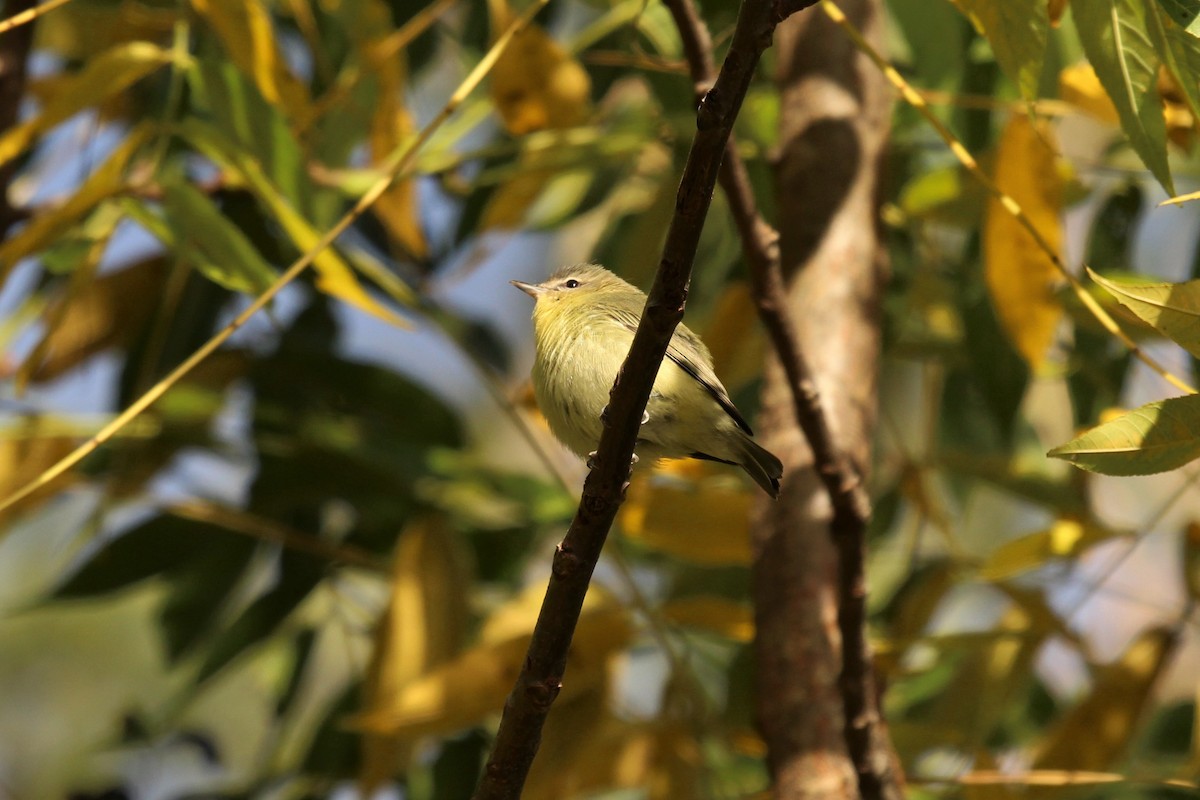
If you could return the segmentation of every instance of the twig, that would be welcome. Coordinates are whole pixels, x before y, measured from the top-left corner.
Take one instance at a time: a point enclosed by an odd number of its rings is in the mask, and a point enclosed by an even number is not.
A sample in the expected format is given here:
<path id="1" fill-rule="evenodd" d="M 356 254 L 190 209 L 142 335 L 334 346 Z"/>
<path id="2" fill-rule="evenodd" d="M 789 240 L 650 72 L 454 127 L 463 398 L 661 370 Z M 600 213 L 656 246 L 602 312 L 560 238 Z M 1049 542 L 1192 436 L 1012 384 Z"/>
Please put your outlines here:
<path id="1" fill-rule="evenodd" d="M 16 19 L 33 21 L 37 16 L 36 0 L 13 0 L 6 5 L 6 10 L 13 12 L 6 23 L 12 23 L 0 31 L 0 130 L 9 130 L 17 123 L 20 106 L 25 91 L 27 78 L 27 62 L 33 39 L 34 26 L 28 24 L 17 28 Z M 8 197 L 10 185 L 19 165 L 15 160 L 0 166 L 0 238 L 4 237 L 11 226 L 21 218 L 20 212 L 11 205 Z"/>
<path id="2" fill-rule="evenodd" d="M 728 139 L 762 52 L 771 42 L 776 25 L 789 14 L 816 1 L 804 0 L 777 3 L 770 0 L 743 0 L 725 64 L 697 110 L 697 128 L 678 189 L 676 205 L 657 273 L 628 355 L 614 383 L 594 464 L 586 479 L 579 507 L 566 536 L 554 554 L 551 577 L 522 669 L 505 705 L 503 716 L 475 800 L 517 800 L 539 745 L 543 723 L 560 689 L 568 651 L 593 571 L 626 488 L 640 421 L 668 343 L 683 314 L 691 268 Z"/>
<path id="3" fill-rule="evenodd" d="M 871 757 L 872 727 L 878 723 L 874 677 L 866 644 L 865 533 L 870 516 L 870 500 L 857 473 L 837 447 L 810 369 L 786 309 L 786 292 L 782 275 L 777 231 L 760 217 L 745 165 L 731 136 L 718 177 L 741 238 L 759 314 L 785 372 L 791 390 L 797 422 L 812 450 L 814 467 L 829 496 L 833 510 L 830 530 L 839 560 L 838 601 L 838 624 L 842 641 L 842 668 L 839 683 L 843 702 L 846 746 L 858 776 L 860 794 L 865 798 L 880 797 L 882 784 L 892 777 L 878 774 Z M 681 34 L 683 46 L 698 94 L 711 82 L 715 71 L 709 34 L 691 0 L 664 0 Z"/>

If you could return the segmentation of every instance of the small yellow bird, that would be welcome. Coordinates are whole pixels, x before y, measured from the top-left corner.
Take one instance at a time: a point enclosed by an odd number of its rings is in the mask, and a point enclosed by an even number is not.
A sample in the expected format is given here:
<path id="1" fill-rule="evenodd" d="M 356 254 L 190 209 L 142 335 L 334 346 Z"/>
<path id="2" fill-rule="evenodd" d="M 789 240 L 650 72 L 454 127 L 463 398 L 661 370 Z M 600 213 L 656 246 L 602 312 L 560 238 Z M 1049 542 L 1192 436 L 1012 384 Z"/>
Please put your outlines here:
<path id="1" fill-rule="evenodd" d="M 608 401 L 610 389 L 630 347 L 646 301 L 645 293 L 599 265 L 582 264 L 562 267 L 545 282 L 535 285 L 513 280 L 512 284 L 536 299 L 533 317 L 536 352 L 532 378 L 537 401 L 555 436 L 582 458 L 596 449 L 602 430 L 601 414 Z M 772 497 L 778 497 L 782 466 L 778 458 L 755 442 L 750 429 L 712 369 L 712 356 L 699 337 L 681 323 L 675 330 L 653 388 L 639 434 L 637 453 L 648 458 L 696 458 L 738 465 Z"/>

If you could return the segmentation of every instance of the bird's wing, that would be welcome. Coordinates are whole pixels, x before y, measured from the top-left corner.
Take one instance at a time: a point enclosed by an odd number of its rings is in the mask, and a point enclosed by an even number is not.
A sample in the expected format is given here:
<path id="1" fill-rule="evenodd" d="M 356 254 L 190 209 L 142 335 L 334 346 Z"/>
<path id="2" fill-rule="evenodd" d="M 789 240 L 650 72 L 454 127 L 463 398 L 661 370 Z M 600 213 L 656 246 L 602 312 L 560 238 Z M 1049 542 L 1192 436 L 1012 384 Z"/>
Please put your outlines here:
<path id="1" fill-rule="evenodd" d="M 700 383 L 737 425 L 749 435 L 753 435 L 751 428 L 734 405 L 726 390 L 716 375 L 711 365 L 711 357 L 707 348 L 699 337 L 684 325 L 680 324 L 676 329 L 668 346 L 666 354 L 676 365 Z M 640 320 L 641 306 L 636 308 L 623 306 L 614 308 L 614 315 L 617 321 L 631 333 L 634 333 Z M 700 355 L 699 359 L 688 356 L 683 346 Z"/>

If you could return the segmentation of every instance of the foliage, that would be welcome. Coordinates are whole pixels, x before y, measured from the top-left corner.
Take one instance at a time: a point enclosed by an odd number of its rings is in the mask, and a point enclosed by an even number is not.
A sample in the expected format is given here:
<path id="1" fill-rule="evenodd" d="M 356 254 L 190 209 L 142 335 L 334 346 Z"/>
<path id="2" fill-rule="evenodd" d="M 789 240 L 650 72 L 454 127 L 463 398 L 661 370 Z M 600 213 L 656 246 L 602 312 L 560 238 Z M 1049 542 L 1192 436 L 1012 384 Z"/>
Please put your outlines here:
<path id="1" fill-rule="evenodd" d="M 0 246 L 8 406 L 0 440 L 0 500 L 14 494 L 180 363 L 303 254 L 427 131 L 415 162 L 297 282 L 88 461 L 1 514 L 0 685 L 13 700 L 0 716 L 0 793 L 32 797 L 140 786 L 158 764 L 161 796 L 323 797 L 348 780 L 367 790 L 400 781 L 408 798 L 468 797 L 537 611 L 552 545 L 570 517 L 581 468 L 555 445 L 521 387 L 529 360 L 525 299 L 505 282 L 542 274 L 552 261 L 598 259 L 645 286 L 655 264 L 695 116 L 679 33 L 657 0 L 552 0 L 502 53 L 485 84 L 438 126 L 439 110 L 525 3 L 379 0 L 75 0 L 38 18 L 31 100 L 19 124 L 0 134 L 0 162 L 17 170 L 6 194 L 25 214 Z M 1093 318 L 1092 304 L 1184 376 L 1200 353 L 1200 287 L 1193 207 L 1160 210 L 1148 199 L 1196 184 L 1195 133 L 1200 110 L 1200 11 L 1191 0 L 959 1 L 887 0 L 889 58 L 1006 195 L 989 196 L 906 104 L 896 108 L 883 211 L 893 277 L 884 306 L 883 412 L 873 479 L 872 632 L 895 743 L 919 792 L 999 795 L 1004 780 L 1123 798 L 1200 780 L 1195 695 L 1200 506 L 1193 485 L 1200 413 L 1194 396 L 1174 397 Z M 526 796 L 746 797 L 767 787 L 763 744 L 753 729 L 753 612 L 746 603 L 754 488 L 721 466 L 681 462 L 639 467 L 589 604 Z M 755 412 L 763 355 L 736 233 L 718 196 L 704 234 L 687 313 L 739 407 Z M 736 133 L 767 217 L 780 99 L 765 68 L 751 90 Z M 1071 296 L 1049 255 L 1087 263 L 1100 291 Z M 701 9 L 722 57 L 735 9 L 709 1 Z M 1045 459 L 1045 451 L 1098 473 L 1163 477 L 1113 481 Z"/>

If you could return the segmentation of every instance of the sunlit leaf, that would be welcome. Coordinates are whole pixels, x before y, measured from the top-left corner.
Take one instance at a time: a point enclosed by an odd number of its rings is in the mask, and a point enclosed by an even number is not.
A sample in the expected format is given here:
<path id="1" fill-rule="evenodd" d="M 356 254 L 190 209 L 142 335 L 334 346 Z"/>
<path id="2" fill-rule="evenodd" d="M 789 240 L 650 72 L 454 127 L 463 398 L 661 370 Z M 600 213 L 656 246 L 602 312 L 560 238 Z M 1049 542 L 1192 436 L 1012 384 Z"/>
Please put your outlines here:
<path id="1" fill-rule="evenodd" d="M 1033 767 L 1069 770 L 1102 770 L 1112 765 L 1127 748 L 1138 729 L 1137 723 L 1165 666 L 1179 645 L 1179 632 L 1165 628 L 1155 628 L 1145 632 L 1135 639 L 1119 660 L 1100 671 L 1088 695 L 1056 724 L 1042 744 L 1033 763 Z"/>
<path id="2" fill-rule="evenodd" d="M 590 111 L 590 79 L 585 69 L 541 28 L 530 24 L 515 36 L 494 67 L 490 77 L 491 95 L 496 109 L 509 132 L 517 135 L 547 128 L 563 128 L 578 125 L 585 121 Z"/>
<path id="3" fill-rule="evenodd" d="M 1045 54 L 1049 25 L 1048 11 L 1045 0 L 953 0 L 989 41 L 1002 70 L 1018 87 L 1023 97 L 1031 100 L 1036 98 L 1042 63 Z"/>
<path id="4" fill-rule="evenodd" d="M 1048 456 L 1064 459 L 1082 468 L 1103 474 L 1125 476 L 1151 474 L 1178 468 L 1200 456 L 1200 395 L 1190 395 L 1147 404 L 1092 429 L 1067 443 L 1049 451 Z"/>
<path id="5" fill-rule="evenodd" d="M 618 522 L 627 537 L 651 549 L 670 554 L 694 563 L 716 565 L 748 564 L 750 560 L 748 523 L 753 494 L 744 486 L 728 481 L 729 476 L 709 474 L 705 465 L 681 461 L 664 464 L 661 469 L 664 473 L 692 477 L 683 481 L 640 474 L 636 471 L 627 499 L 619 511 Z"/>
<path id="6" fill-rule="evenodd" d="M 150 127 L 142 125 L 134 128 L 101 166 L 96 169 L 76 192 L 59 205 L 42 211 L 31 220 L 29 224 L 0 244 L 0 284 L 4 280 L 16 262 L 48 246 L 103 201 L 119 192 L 125 184 L 124 175 L 133 158 L 150 137 Z"/>
<path id="7" fill-rule="evenodd" d="M 1060 97 L 1095 118 L 1113 125 L 1120 125 L 1120 117 L 1111 99 L 1108 95 L 1091 65 L 1084 61 L 1063 69 L 1059 76 Z"/>
<path id="8" fill-rule="evenodd" d="M 299 125 L 304 124 L 311 111 L 311 104 L 306 89 L 288 69 L 286 59 L 279 46 L 268 9 L 259 0 L 192 0 L 192 4 L 200 15 L 208 21 L 222 41 L 230 57 L 239 68 L 252 77 L 256 86 L 268 102 L 282 108 L 290 119 Z"/>
<path id="9" fill-rule="evenodd" d="M 995 309 L 1009 339 L 1035 373 L 1043 364 L 1064 312 L 1053 290 L 1059 275 L 1050 258 L 998 199 L 992 198 L 988 201 L 983 240 L 986 281 Z M 1053 250 L 1059 251 L 1061 239 L 1062 184 L 1058 177 L 1055 154 L 1048 145 L 1049 127 L 1036 127 L 1025 115 L 1014 115 L 1006 127 L 998 147 L 995 179 L 1000 189 L 1017 201 L 1034 226 Z"/>
<path id="10" fill-rule="evenodd" d="M 1175 194 L 1166 154 L 1166 131 L 1161 101 L 1157 88 L 1159 60 L 1148 32 L 1148 8 L 1143 0 L 1093 0 L 1072 4 L 1073 15 L 1084 51 L 1117 109 L 1123 129 L 1133 148 L 1169 194 Z"/>
<path id="11" fill-rule="evenodd" d="M 411 523 L 402 533 L 393 564 L 390 602 L 376 629 L 374 645 L 365 685 L 364 714 L 392 706 L 406 685 L 427 671 L 447 661 L 458 651 L 468 618 L 466 587 L 470 586 L 470 577 L 444 520 L 438 517 L 425 517 Z M 361 792 L 367 796 L 404 766 L 408 753 L 408 745 L 398 737 L 367 735 L 363 743 L 363 757 L 358 779 Z"/>
<path id="12" fill-rule="evenodd" d="M 222 166 L 235 172 L 276 219 L 301 252 L 307 252 L 319 242 L 321 236 L 288 202 L 262 171 L 261 166 L 233 143 L 226 140 L 218 130 L 192 117 L 181 125 L 181 133 L 199 149 Z M 332 247 L 326 247 L 315 257 L 313 264 L 318 274 L 317 287 L 329 294 L 395 325 L 406 327 L 410 325 L 404 318 L 393 312 L 370 295 L 358 281 L 353 271 Z"/>
<path id="13" fill-rule="evenodd" d="M 1200 0 L 1157 0 L 1158 4 L 1175 23 L 1194 37 L 1200 37 Z"/>
<path id="14" fill-rule="evenodd" d="M 1200 357 L 1200 280 L 1177 283 L 1156 282 L 1152 283 L 1110 280 L 1089 269 L 1089 275 L 1135 315 L 1186 349 L 1195 356 Z"/>
<path id="15" fill-rule="evenodd" d="M 0 134 L 0 164 L 6 163 L 25 151 L 37 136 L 81 111 L 123 91 L 137 81 L 172 61 L 173 53 L 146 42 L 130 42 L 103 53 L 88 62 L 80 73 L 61 83 L 54 95 L 46 104 L 38 115 Z"/>

